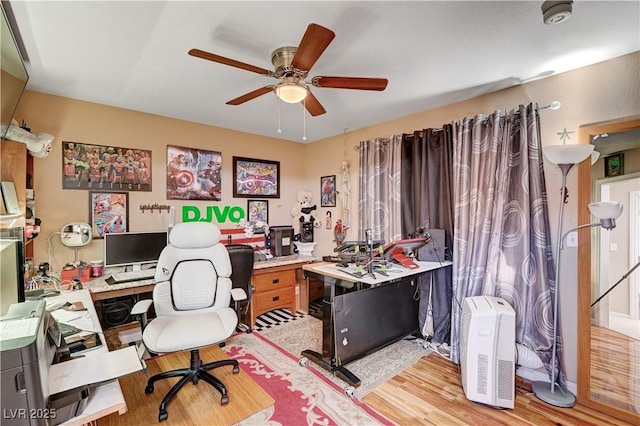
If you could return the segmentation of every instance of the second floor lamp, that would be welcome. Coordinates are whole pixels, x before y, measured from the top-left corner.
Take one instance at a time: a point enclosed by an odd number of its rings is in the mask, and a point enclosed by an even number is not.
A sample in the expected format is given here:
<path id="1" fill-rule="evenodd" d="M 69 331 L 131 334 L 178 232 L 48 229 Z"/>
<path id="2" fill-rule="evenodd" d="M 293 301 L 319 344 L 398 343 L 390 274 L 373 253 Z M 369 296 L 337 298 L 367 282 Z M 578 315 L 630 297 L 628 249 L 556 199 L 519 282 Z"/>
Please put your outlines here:
<path id="1" fill-rule="evenodd" d="M 560 407 L 571 407 L 575 405 L 576 397 L 570 392 L 557 385 L 556 380 L 556 367 L 558 320 L 558 307 L 560 252 L 564 239 L 568 233 L 583 227 L 601 226 L 606 229 L 611 229 L 615 227 L 615 219 L 619 217 L 622 212 L 622 207 L 619 203 L 607 202 L 591 203 L 589 206 L 590 212 L 600 221 L 582 225 L 563 234 L 562 225 L 564 205 L 568 200 L 568 194 L 566 186 L 566 181 L 569 171 L 577 164 L 592 156 L 594 145 L 589 144 L 550 145 L 543 151 L 548 160 L 557 165 L 562 173 L 561 195 L 559 213 L 557 240 L 555 256 L 554 292 L 553 303 L 553 335 L 550 383 L 539 381 L 532 383 L 532 390 L 537 397 L 548 404 Z"/>

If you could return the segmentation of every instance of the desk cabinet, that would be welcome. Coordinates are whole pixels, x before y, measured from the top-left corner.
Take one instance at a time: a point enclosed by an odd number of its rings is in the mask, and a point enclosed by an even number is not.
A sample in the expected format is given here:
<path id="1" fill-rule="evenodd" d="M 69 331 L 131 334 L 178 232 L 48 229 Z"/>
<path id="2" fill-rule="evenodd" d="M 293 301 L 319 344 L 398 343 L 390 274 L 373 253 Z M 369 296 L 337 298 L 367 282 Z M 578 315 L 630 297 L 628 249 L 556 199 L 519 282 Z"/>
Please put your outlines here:
<path id="1" fill-rule="evenodd" d="M 254 288 L 251 306 L 251 324 L 255 325 L 256 317 L 261 314 L 275 309 L 286 308 L 290 310 L 293 316 L 296 312 L 296 290 L 297 278 L 296 269 L 300 269 L 300 265 L 287 265 L 254 270 L 252 282 Z"/>

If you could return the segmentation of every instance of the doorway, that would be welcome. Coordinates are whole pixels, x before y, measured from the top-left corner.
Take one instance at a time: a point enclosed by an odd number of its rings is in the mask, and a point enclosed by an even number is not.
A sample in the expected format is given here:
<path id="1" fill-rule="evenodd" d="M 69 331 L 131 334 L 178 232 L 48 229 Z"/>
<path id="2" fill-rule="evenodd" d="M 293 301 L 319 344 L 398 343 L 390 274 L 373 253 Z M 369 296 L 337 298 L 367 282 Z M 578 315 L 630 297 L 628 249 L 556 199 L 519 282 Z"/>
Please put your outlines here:
<path id="1" fill-rule="evenodd" d="M 638 286 L 640 279 L 640 269 L 630 272 L 640 259 L 640 240 L 637 236 L 640 229 L 640 174 L 636 173 L 631 175 L 596 180 L 596 196 L 598 201 L 619 201 L 624 205 L 623 215 L 618 219 L 616 228 L 610 231 L 599 230 L 599 249 L 595 252 L 600 254 L 597 284 L 594 288 L 593 300 L 599 300 L 594 309 L 594 325 L 605 327 L 640 341 L 640 319 L 638 315 L 640 308 L 640 290 Z M 600 299 L 607 292 L 607 296 Z"/>

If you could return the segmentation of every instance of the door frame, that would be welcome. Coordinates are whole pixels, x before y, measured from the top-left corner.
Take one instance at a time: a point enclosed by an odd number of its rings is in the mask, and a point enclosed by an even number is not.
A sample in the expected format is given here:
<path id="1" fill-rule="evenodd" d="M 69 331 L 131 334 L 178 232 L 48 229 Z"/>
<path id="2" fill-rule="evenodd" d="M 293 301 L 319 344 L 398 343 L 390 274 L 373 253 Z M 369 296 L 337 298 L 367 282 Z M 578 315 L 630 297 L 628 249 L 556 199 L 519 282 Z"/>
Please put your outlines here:
<path id="1" fill-rule="evenodd" d="M 578 277 L 578 332 L 578 349 L 577 353 L 578 367 L 577 399 L 578 403 L 608 414 L 633 424 L 640 424 L 640 415 L 631 412 L 604 402 L 591 399 L 591 381 L 590 377 L 591 357 L 591 265 L 591 234 L 589 229 L 583 228 L 578 231 L 578 257 L 579 261 L 577 267 Z M 585 144 L 590 144 L 594 136 L 599 134 L 621 132 L 640 128 L 640 115 L 580 126 L 578 130 L 578 143 Z M 578 165 L 578 224 L 591 223 L 591 215 L 587 206 L 592 200 L 591 161 L 584 161 Z"/>

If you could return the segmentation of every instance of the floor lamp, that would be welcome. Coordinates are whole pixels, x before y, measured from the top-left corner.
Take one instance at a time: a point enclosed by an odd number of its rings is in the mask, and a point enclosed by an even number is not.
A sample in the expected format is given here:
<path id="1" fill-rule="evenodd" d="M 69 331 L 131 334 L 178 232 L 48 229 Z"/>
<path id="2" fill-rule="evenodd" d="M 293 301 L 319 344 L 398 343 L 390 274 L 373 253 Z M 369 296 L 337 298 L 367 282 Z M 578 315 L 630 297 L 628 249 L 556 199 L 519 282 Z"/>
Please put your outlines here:
<path id="1" fill-rule="evenodd" d="M 558 298 L 559 288 L 558 284 L 559 274 L 559 259 L 562 242 L 562 224 L 564 205 L 567 201 L 567 195 L 566 181 L 568 173 L 575 165 L 590 157 L 594 149 L 594 145 L 588 144 L 551 145 L 542 150 L 549 161 L 557 165 L 562 173 L 562 180 L 558 226 L 555 272 L 555 286 L 553 306 L 553 338 L 551 372 L 551 383 L 537 381 L 532 384 L 532 390 L 538 398 L 552 405 L 562 407 L 572 407 L 575 403 L 575 397 L 571 392 L 567 391 L 556 385 L 556 359 L 558 316 Z"/>

